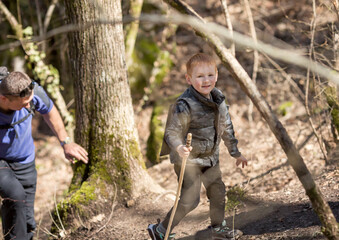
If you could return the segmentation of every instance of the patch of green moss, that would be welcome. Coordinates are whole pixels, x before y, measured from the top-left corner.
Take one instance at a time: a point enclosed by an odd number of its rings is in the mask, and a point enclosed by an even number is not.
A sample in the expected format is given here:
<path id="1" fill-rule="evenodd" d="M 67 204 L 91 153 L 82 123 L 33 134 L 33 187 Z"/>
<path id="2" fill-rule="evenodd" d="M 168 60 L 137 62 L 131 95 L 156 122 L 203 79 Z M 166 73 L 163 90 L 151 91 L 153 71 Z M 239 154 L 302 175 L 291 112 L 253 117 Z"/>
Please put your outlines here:
<path id="1" fill-rule="evenodd" d="M 145 163 L 142 158 L 142 156 L 139 145 L 139 142 L 138 142 L 134 140 L 130 140 L 129 143 L 129 148 L 128 146 L 129 152 L 132 158 L 138 160 L 139 164 L 143 167 L 142 168 L 146 169 L 146 167 Z"/>
<path id="2" fill-rule="evenodd" d="M 244 189 L 240 187 L 236 186 L 238 187 L 234 187 L 228 190 L 226 194 L 227 196 L 227 200 L 225 208 L 226 213 L 227 212 L 231 212 L 239 206 L 243 204 L 242 203 L 245 198 L 246 193 Z"/>
<path id="3" fill-rule="evenodd" d="M 52 227 L 51 230 L 52 233 L 58 233 L 58 230 L 62 224 L 66 229 L 68 226 L 68 216 L 71 210 L 71 209 L 75 209 L 81 215 L 86 215 L 85 206 L 89 204 L 92 201 L 94 201 L 98 198 L 94 190 L 98 187 L 91 182 L 84 182 L 78 190 L 73 192 L 72 194 L 60 203 L 59 203 L 54 211 L 53 216 L 55 223 Z M 60 220 L 59 219 L 60 216 Z"/>
<path id="4" fill-rule="evenodd" d="M 78 212 L 82 217 L 86 215 L 86 206 L 87 206 L 98 198 L 98 194 L 104 198 L 108 198 L 112 193 L 107 191 L 107 185 L 115 186 L 119 189 L 120 199 L 132 193 L 132 180 L 130 176 L 130 171 L 131 171 L 129 163 L 130 158 L 140 161 L 141 157 L 138 141 L 126 139 L 126 136 L 132 135 L 128 133 L 123 134 L 123 136 L 119 136 L 112 134 L 101 134 L 101 137 L 95 136 L 95 141 L 90 128 L 84 131 L 88 131 L 89 141 L 93 144 L 89 146 L 88 150 L 90 162 L 88 166 L 80 162 L 77 163 L 75 169 L 76 180 L 73 180 L 69 190 L 68 196 L 63 202 L 58 205 L 57 209 L 63 223 L 66 222 L 70 213 Z M 110 151 L 109 157 L 107 157 L 106 151 Z M 58 221 L 56 216 L 54 219 Z"/>
<path id="5" fill-rule="evenodd" d="M 134 100 L 140 99 L 140 97 L 144 94 L 144 90 L 148 83 L 153 67 L 154 62 L 157 58 L 158 53 L 159 54 L 160 50 L 156 43 L 145 36 L 138 35 L 135 45 L 134 51 L 132 55 L 133 60 L 133 64 L 129 67 L 128 72 L 128 76 L 131 89 Z"/>
<path id="6" fill-rule="evenodd" d="M 149 93 L 151 92 L 162 83 L 164 78 L 169 72 L 172 65 L 172 61 L 170 57 L 170 53 L 167 51 L 162 51 L 155 41 L 150 41 L 150 36 L 138 35 L 133 54 L 132 53 L 133 63 L 128 69 L 129 81 L 133 97 L 133 101 L 139 100 L 145 93 L 145 89 L 147 88 Z"/>
<path id="7" fill-rule="evenodd" d="M 335 127 L 337 131 L 338 134 L 339 132 L 339 101 L 337 97 L 337 89 L 334 87 L 327 87 L 325 90 L 326 99 L 330 109 L 332 120 L 332 122 Z"/>
<path id="8" fill-rule="evenodd" d="M 114 181 L 120 189 L 124 189 L 125 193 L 130 194 L 132 190 L 132 181 L 130 177 L 130 167 L 128 163 L 125 159 L 125 157 L 122 149 L 117 147 L 112 151 L 114 162 L 114 164 L 116 168 L 116 176 L 114 176 Z"/>
<path id="9" fill-rule="evenodd" d="M 162 52 L 159 52 L 156 62 L 157 61 L 153 69 L 154 73 L 155 79 L 154 83 L 152 83 L 151 88 L 153 89 L 156 87 L 161 85 L 165 76 L 168 74 L 172 66 L 172 61 L 170 57 L 170 53 L 167 51 L 160 51 Z"/>
<path id="10" fill-rule="evenodd" d="M 159 163 L 161 161 L 160 157 L 160 153 L 162 145 L 164 133 L 164 123 L 158 118 L 166 111 L 168 111 L 170 104 L 173 104 L 176 100 L 181 94 L 182 93 L 180 93 L 167 97 L 169 98 L 162 99 L 156 102 L 151 116 L 150 127 L 150 135 L 147 142 L 147 151 L 146 155 L 149 161 L 155 164 Z"/>
<path id="11" fill-rule="evenodd" d="M 290 108 L 293 106 L 293 102 L 289 101 L 287 101 L 283 103 L 279 106 L 278 111 L 278 113 L 283 116 L 285 116 Z"/>
<path id="12" fill-rule="evenodd" d="M 86 172 L 87 165 L 83 164 L 83 163 L 79 161 L 73 165 L 72 166 L 73 172 L 73 176 L 71 184 L 69 188 L 69 192 L 72 192 L 78 189 L 81 184 L 82 180 L 83 182 L 83 177 L 85 174 L 85 170 Z"/>
<path id="13" fill-rule="evenodd" d="M 163 114 L 165 108 L 161 105 L 155 105 L 153 109 L 153 110 L 150 123 L 150 135 L 147 142 L 147 151 L 146 155 L 149 161 L 153 163 L 154 164 L 156 164 L 160 162 L 160 157 L 161 145 L 163 140 L 164 132 L 164 126 L 162 122 L 159 118 L 159 116 Z"/>
<path id="14" fill-rule="evenodd" d="M 81 204 L 85 205 L 89 203 L 91 200 L 95 200 L 97 197 L 95 193 L 96 186 L 92 183 L 90 182 L 84 182 L 79 190 L 74 193 L 69 201 L 70 204 L 73 205 Z"/>

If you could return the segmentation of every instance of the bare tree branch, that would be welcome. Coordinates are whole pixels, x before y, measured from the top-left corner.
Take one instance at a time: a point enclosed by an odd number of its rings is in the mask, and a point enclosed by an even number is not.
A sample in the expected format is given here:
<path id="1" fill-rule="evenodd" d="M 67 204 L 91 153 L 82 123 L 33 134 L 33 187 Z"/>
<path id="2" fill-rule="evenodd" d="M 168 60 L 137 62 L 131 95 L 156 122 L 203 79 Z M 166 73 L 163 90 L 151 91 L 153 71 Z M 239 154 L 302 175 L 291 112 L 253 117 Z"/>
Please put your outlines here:
<path id="1" fill-rule="evenodd" d="M 333 69 L 308 59 L 296 53 L 297 51 L 281 49 L 259 41 L 255 45 L 252 38 L 236 32 L 233 32 L 235 40 L 239 46 L 255 49 L 270 56 L 271 57 L 296 66 L 306 69 L 309 67 L 315 72 L 339 85 L 339 73 Z M 142 14 L 138 20 L 145 22 L 151 22 L 161 24 L 165 24 L 170 23 L 187 25 L 187 24 L 208 34 L 215 34 L 231 42 L 232 37 L 228 29 L 215 23 L 211 23 L 201 24 L 201 20 L 197 20 L 196 18 L 180 14 L 174 13 L 167 17 L 159 15 L 147 14 Z M 121 20 L 113 21 L 102 20 L 98 21 L 94 21 L 82 26 L 71 24 L 56 28 L 46 33 L 46 35 L 41 37 L 33 37 L 28 40 L 24 40 L 24 42 L 32 42 L 41 41 L 60 34 L 76 31 L 84 30 L 94 25 L 103 24 L 107 24 L 112 25 L 121 23 Z M 12 43 L 8 44 L 0 45 L 0 51 L 4 51 L 10 47 L 16 46 L 20 46 L 20 43 Z M 129 16 L 125 17 L 123 22 L 129 22 L 137 20 Z M 194 12 L 190 13 L 194 15 Z M 198 19 L 201 19 L 200 15 Z"/>
<path id="2" fill-rule="evenodd" d="M 57 3 L 58 3 L 58 0 L 53 0 L 46 13 L 46 14 L 43 26 L 44 32 L 44 33 L 46 32 L 48 27 L 53 13 Z"/>
<path id="3" fill-rule="evenodd" d="M 244 0 L 245 10 L 247 14 L 250 28 L 251 35 L 255 44 L 257 44 L 257 37 L 254 22 L 252 12 L 250 7 L 249 0 Z M 257 50 L 254 50 L 254 59 L 252 76 L 252 80 L 255 84 L 256 82 L 257 74 L 259 66 L 259 55 Z M 253 103 L 251 100 L 249 104 L 248 114 L 248 118 L 250 123 L 254 122 L 253 121 L 253 116 L 252 118 L 253 110 Z"/>
<path id="4" fill-rule="evenodd" d="M 20 24 L 19 23 L 16 19 L 8 9 L 3 3 L 1 0 L 0 1 L 0 9 L 4 14 L 7 20 L 10 24 L 12 28 L 17 36 L 21 36 L 19 39 L 22 37 L 22 29 Z M 20 41 L 19 44 L 18 46 L 20 46 Z"/>
<path id="5" fill-rule="evenodd" d="M 221 5 L 223 9 L 225 16 L 227 28 L 229 29 L 232 36 L 233 36 L 233 28 L 232 23 L 230 17 L 229 10 L 228 12 L 227 0 L 221 0 Z M 233 40 L 232 39 L 232 43 L 230 48 L 232 52 L 232 53 L 235 57 L 235 45 Z"/>
<path id="6" fill-rule="evenodd" d="M 134 50 L 135 42 L 137 37 L 139 26 L 139 21 L 132 21 L 126 28 L 125 40 L 126 58 L 126 64 L 128 69 L 133 62 L 132 55 L 132 54 Z M 130 9 L 129 13 L 132 17 L 136 18 L 139 18 L 143 4 L 143 0 L 131 0 L 130 3 Z"/>
<path id="7" fill-rule="evenodd" d="M 43 35 L 44 30 L 43 27 L 41 14 L 39 0 L 35 0 L 36 9 L 37 13 L 38 24 L 39 28 L 39 35 Z"/>

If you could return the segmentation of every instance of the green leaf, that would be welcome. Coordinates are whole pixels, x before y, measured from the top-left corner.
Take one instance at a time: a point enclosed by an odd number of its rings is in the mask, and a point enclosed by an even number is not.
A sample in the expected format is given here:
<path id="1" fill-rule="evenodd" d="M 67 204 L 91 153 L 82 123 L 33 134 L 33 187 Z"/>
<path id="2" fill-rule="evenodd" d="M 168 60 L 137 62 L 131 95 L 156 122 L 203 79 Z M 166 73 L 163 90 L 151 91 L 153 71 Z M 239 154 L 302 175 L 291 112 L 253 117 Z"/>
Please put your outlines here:
<path id="1" fill-rule="evenodd" d="M 30 26 L 29 26 L 24 29 L 23 30 L 23 34 L 26 36 L 32 36 L 33 34 L 33 28 Z"/>

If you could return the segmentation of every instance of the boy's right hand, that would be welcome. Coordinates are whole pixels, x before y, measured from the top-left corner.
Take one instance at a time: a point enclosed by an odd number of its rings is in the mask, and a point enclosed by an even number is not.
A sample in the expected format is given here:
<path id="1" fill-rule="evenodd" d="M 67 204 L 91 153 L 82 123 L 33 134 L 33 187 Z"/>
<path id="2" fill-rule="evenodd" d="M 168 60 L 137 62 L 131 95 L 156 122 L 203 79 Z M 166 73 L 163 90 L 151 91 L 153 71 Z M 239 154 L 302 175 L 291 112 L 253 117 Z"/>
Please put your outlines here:
<path id="1" fill-rule="evenodd" d="M 188 157 L 191 150 L 193 149 L 191 145 L 188 149 L 185 145 L 179 145 L 176 149 L 177 153 L 178 151 L 179 156 L 183 158 L 184 157 Z"/>

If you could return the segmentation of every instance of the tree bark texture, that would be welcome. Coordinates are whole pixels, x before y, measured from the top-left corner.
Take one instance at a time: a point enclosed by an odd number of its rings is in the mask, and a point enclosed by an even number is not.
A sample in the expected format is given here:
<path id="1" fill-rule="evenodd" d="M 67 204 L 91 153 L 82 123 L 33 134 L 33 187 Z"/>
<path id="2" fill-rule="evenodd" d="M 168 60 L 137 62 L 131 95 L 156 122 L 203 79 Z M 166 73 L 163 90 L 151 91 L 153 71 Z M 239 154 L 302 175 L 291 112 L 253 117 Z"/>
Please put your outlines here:
<path id="1" fill-rule="evenodd" d="M 69 51 L 76 102 L 76 126 L 75 137 L 77 142 L 88 150 L 90 162 L 86 165 L 77 163 L 74 169 L 74 175 L 70 189 L 69 196 L 59 205 L 58 209 L 63 221 L 73 217 L 66 214 L 77 212 L 83 213 L 83 217 L 105 211 L 115 200 L 115 194 L 117 190 L 118 201 L 125 201 L 132 197 L 138 195 L 140 189 L 145 187 L 143 180 L 148 176 L 142 165 L 142 161 L 137 132 L 135 127 L 131 96 L 127 78 L 125 59 L 125 53 L 122 24 L 120 23 L 112 25 L 104 24 L 98 24 L 85 29 L 81 27 L 87 23 L 102 19 L 111 20 L 122 20 L 121 5 L 120 0 L 104 0 L 100 1 L 84 0 L 75 0 L 71 1 L 65 1 L 66 11 L 69 23 L 79 25 L 79 29 L 83 29 L 68 35 L 70 46 Z"/>
<path id="2" fill-rule="evenodd" d="M 197 30 L 196 29 L 196 34 L 200 36 L 209 43 L 234 78 L 240 85 L 245 93 L 249 96 L 263 117 L 266 121 L 282 147 L 288 158 L 289 163 L 293 168 L 306 191 L 314 210 L 317 214 L 323 226 L 323 232 L 328 239 L 339 239 L 338 224 L 328 204 L 312 177 L 303 160 L 293 143 L 286 130 L 273 112 L 268 104 L 244 69 L 232 54 L 230 50 L 228 50 L 217 36 L 213 34 L 205 34 Z M 163 0 L 181 13 L 197 17 L 199 20 L 201 17 L 189 8 L 179 0 Z"/>

